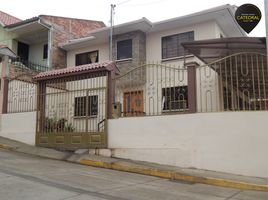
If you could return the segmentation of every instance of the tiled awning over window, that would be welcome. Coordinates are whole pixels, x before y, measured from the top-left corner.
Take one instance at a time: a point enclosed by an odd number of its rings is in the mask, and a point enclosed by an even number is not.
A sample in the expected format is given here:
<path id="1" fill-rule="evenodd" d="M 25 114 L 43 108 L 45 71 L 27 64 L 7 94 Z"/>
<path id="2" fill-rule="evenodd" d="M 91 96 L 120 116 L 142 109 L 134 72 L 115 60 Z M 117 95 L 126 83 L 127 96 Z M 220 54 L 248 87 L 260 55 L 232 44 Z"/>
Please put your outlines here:
<path id="1" fill-rule="evenodd" d="M 114 62 L 110 61 L 109 61 L 105 61 L 107 62 L 88 64 L 78 66 L 70 67 L 62 69 L 54 70 L 43 72 L 40 73 L 34 77 L 34 80 L 44 80 L 56 78 L 61 77 L 71 76 L 72 75 L 76 75 L 88 72 L 108 71 L 116 70 L 114 71 L 118 72 L 118 70 Z"/>

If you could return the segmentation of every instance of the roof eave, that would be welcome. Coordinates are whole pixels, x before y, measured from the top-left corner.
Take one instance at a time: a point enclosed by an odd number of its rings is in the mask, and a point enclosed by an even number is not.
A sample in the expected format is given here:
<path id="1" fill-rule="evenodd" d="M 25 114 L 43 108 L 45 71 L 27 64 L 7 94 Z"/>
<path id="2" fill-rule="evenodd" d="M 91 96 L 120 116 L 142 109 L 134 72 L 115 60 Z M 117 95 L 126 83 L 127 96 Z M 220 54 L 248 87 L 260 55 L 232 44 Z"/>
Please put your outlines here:
<path id="1" fill-rule="evenodd" d="M 6 29 L 11 30 L 9 31 L 13 30 L 26 26 L 29 24 L 36 22 L 39 22 L 37 21 L 41 18 L 37 17 L 32 17 L 34 18 L 29 19 L 19 22 L 5 26 L 3 27 Z"/>
<path id="2" fill-rule="evenodd" d="M 17 57 L 16 53 L 12 51 L 9 47 L 5 46 L 4 47 L 0 47 L 0 57 L 5 56 L 7 56 L 11 58 L 16 58 Z M 6 49 L 6 53 L 5 51 Z"/>
<path id="3" fill-rule="evenodd" d="M 96 39 L 98 34 L 105 32 L 107 32 L 108 35 L 110 31 L 110 27 L 105 27 L 89 32 L 89 39 L 87 40 L 83 40 L 77 39 L 72 41 L 72 42 L 63 43 L 59 46 L 63 49 L 66 50 L 71 50 L 73 45 L 78 44 L 86 41 L 90 41 Z M 153 25 L 152 21 L 151 23 L 147 18 L 143 18 L 138 20 L 137 20 L 121 24 L 113 26 L 113 30 L 115 31 L 118 29 L 123 28 L 127 26 L 136 26 L 134 25 L 141 23 L 145 23 L 148 27 L 148 31 Z M 136 29 L 139 30 L 141 29 Z"/>

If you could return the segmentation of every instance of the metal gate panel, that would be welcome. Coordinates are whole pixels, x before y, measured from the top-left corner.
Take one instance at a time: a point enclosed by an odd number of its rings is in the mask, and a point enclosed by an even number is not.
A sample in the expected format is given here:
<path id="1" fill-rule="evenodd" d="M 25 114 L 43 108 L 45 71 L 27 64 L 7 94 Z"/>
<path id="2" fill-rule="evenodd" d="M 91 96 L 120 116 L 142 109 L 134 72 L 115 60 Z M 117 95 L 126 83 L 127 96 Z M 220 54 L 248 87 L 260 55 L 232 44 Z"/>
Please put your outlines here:
<path id="1" fill-rule="evenodd" d="M 100 72 L 88 73 L 60 78 L 54 78 L 38 82 L 37 120 L 36 143 L 37 146 L 62 149 L 96 148 L 107 148 L 107 134 L 108 92 L 108 71 L 102 71 Z"/>

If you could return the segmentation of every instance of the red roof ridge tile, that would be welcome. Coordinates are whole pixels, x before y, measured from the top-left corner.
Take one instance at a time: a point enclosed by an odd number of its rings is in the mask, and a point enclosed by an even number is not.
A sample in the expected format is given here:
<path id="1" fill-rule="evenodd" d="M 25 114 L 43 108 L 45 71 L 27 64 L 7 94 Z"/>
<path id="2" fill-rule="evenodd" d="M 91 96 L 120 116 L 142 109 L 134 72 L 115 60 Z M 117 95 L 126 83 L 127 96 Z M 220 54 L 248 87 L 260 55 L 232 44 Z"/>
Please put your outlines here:
<path id="1" fill-rule="evenodd" d="M 34 77 L 32 77 L 36 80 L 41 80 L 50 78 L 54 78 L 60 76 L 65 76 L 70 75 L 76 73 L 87 71 L 104 70 L 110 70 L 109 66 L 110 67 L 116 67 L 115 63 L 111 61 L 105 61 L 100 63 L 96 63 L 81 65 L 77 66 L 69 67 L 62 69 L 53 70 L 39 73 L 39 74 Z"/>

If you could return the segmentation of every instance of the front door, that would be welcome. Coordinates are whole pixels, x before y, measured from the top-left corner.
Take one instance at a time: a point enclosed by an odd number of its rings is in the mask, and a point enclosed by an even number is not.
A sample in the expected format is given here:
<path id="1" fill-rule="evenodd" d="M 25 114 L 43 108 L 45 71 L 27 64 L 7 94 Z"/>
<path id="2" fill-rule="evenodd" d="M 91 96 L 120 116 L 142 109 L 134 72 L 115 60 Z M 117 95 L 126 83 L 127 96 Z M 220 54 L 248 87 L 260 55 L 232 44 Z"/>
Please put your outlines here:
<path id="1" fill-rule="evenodd" d="M 144 106 L 143 91 L 134 91 L 130 92 L 125 92 L 124 95 L 124 116 L 137 116 L 144 115 Z"/>

